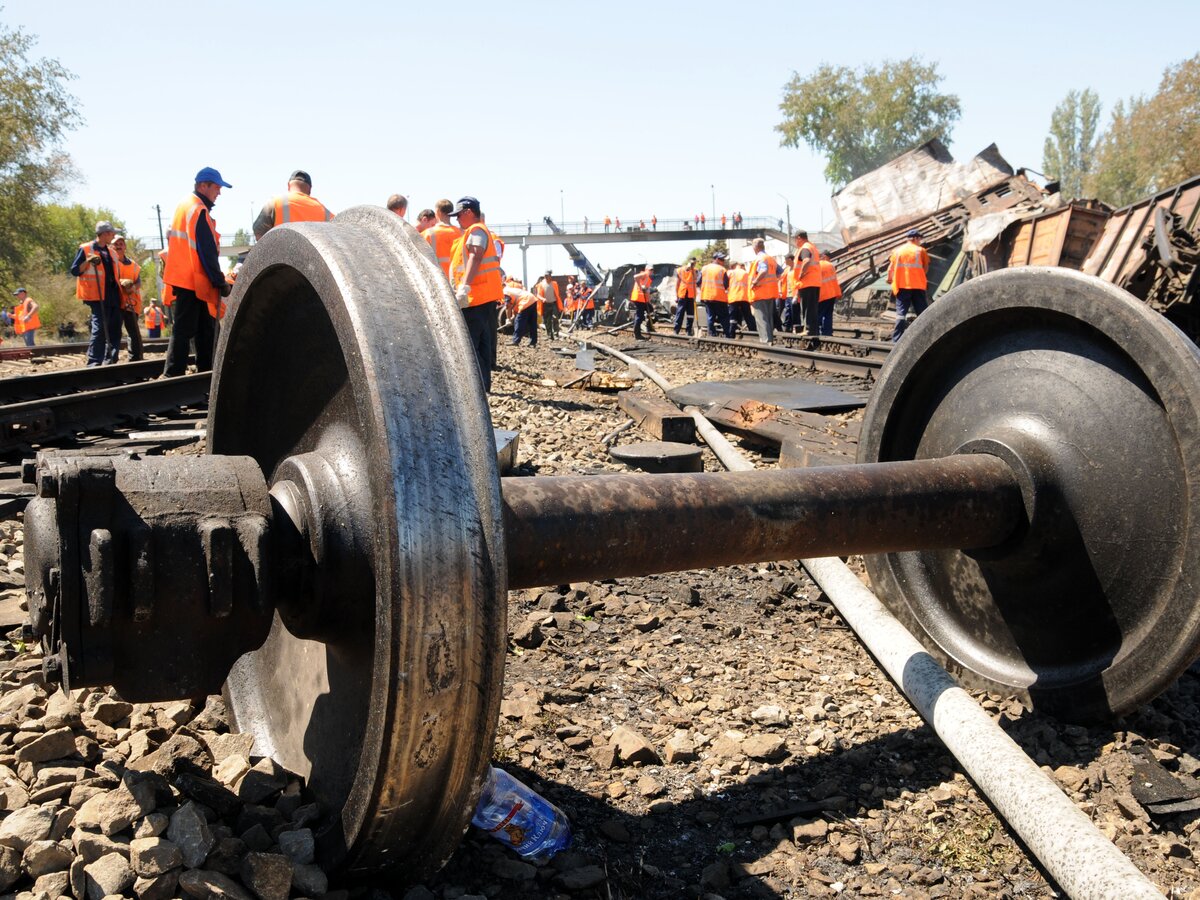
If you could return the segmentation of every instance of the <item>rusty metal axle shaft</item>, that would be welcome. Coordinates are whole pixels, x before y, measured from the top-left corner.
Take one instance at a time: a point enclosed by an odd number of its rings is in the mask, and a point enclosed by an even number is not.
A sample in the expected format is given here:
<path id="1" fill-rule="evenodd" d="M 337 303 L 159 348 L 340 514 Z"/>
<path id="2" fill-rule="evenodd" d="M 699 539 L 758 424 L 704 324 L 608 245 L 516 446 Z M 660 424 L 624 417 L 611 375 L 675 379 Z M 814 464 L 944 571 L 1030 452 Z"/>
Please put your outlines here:
<path id="1" fill-rule="evenodd" d="M 515 478 L 502 481 L 510 589 L 785 559 L 942 548 L 973 549 L 997 545 L 1012 535 L 1025 519 L 1021 490 L 1010 466 L 995 456 L 975 454 L 928 460 L 722 474 L 629 475 Z"/>

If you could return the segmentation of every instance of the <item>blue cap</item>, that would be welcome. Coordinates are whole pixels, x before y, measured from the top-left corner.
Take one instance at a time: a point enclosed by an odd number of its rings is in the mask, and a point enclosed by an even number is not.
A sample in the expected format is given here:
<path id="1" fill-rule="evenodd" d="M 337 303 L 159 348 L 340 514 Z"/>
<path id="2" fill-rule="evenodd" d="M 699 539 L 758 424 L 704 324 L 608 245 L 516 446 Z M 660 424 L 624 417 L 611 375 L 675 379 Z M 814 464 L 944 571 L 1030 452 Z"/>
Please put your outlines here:
<path id="1" fill-rule="evenodd" d="M 910 229 L 906 232 L 906 237 L 911 238 L 921 238 L 921 233 L 919 229 L 914 228 Z"/>
<path id="2" fill-rule="evenodd" d="M 196 175 L 194 180 L 196 184 L 207 182 L 215 183 L 225 188 L 232 188 L 232 185 L 224 181 L 218 170 L 212 167 L 204 167 Z"/>

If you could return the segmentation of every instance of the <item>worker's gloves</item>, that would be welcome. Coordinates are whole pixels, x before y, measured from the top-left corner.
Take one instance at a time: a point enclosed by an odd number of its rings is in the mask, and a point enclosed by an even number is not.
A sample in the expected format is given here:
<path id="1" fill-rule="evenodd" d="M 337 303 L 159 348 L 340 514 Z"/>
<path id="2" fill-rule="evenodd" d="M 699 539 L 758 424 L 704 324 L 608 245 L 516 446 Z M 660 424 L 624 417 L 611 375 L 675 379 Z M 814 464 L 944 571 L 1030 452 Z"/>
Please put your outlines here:
<path id="1" fill-rule="evenodd" d="M 134 286 L 134 281 L 131 279 L 121 279 L 119 283 L 122 288 L 128 290 L 132 289 Z"/>
<path id="2" fill-rule="evenodd" d="M 466 308 L 469 304 L 469 286 L 465 283 L 459 285 L 455 292 L 455 297 L 460 308 Z"/>
<path id="3" fill-rule="evenodd" d="M 220 296 L 227 297 L 231 294 L 233 289 L 233 285 L 225 281 L 219 288 Z"/>

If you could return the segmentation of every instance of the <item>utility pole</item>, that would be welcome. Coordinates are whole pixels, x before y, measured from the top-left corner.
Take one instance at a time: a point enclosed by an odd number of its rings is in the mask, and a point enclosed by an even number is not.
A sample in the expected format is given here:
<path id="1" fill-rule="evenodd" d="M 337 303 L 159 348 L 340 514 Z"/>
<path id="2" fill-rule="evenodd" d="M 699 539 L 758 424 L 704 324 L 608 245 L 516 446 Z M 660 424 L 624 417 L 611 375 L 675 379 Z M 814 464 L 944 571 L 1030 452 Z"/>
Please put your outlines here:
<path id="1" fill-rule="evenodd" d="M 154 207 L 156 211 L 160 240 L 160 250 L 166 250 L 165 241 L 162 223 L 161 206 L 157 204 Z"/>
<path id="2" fill-rule="evenodd" d="M 560 227 L 566 232 L 565 222 L 564 201 L 564 191 L 560 187 Z"/>

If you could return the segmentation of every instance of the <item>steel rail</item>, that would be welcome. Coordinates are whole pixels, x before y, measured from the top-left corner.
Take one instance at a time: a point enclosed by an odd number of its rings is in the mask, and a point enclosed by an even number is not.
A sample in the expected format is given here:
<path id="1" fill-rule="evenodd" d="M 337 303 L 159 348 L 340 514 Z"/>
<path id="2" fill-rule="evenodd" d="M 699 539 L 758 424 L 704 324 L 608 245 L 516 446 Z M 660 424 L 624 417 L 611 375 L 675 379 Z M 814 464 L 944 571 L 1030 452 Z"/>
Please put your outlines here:
<path id="1" fill-rule="evenodd" d="M 86 341 L 36 345 L 32 347 L 14 347 L 0 349 L 0 361 L 24 359 L 69 354 L 82 354 L 86 352 L 88 345 Z M 167 338 L 143 339 L 143 352 L 165 352 L 168 342 Z M 127 350 L 127 341 L 122 341 L 121 348 Z"/>
<path id="2" fill-rule="evenodd" d="M 129 384 L 154 379 L 163 373 L 163 358 L 157 358 L 104 366 L 69 368 L 37 373 L 0 378 L 0 404 L 6 405 Z"/>
<path id="3" fill-rule="evenodd" d="M 156 380 L 0 406 L 0 452 L 24 449 L 31 443 L 40 443 L 84 432 L 112 427 L 139 416 L 184 406 L 192 406 L 206 402 L 211 382 L 211 372 Z"/>
<path id="4" fill-rule="evenodd" d="M 649 337 L 653 340 L 669 343 L 681 343 L 699 350 L 713 351 L 769 360 L 811 370 L 816 369 L 874 379 L 883 366 L 886 360 L 877 356 L 859 357 L 843 354 L 760 344 L 750 341 L 742 341 L 720 338 L 698 337 L 650 332 Z"/>

